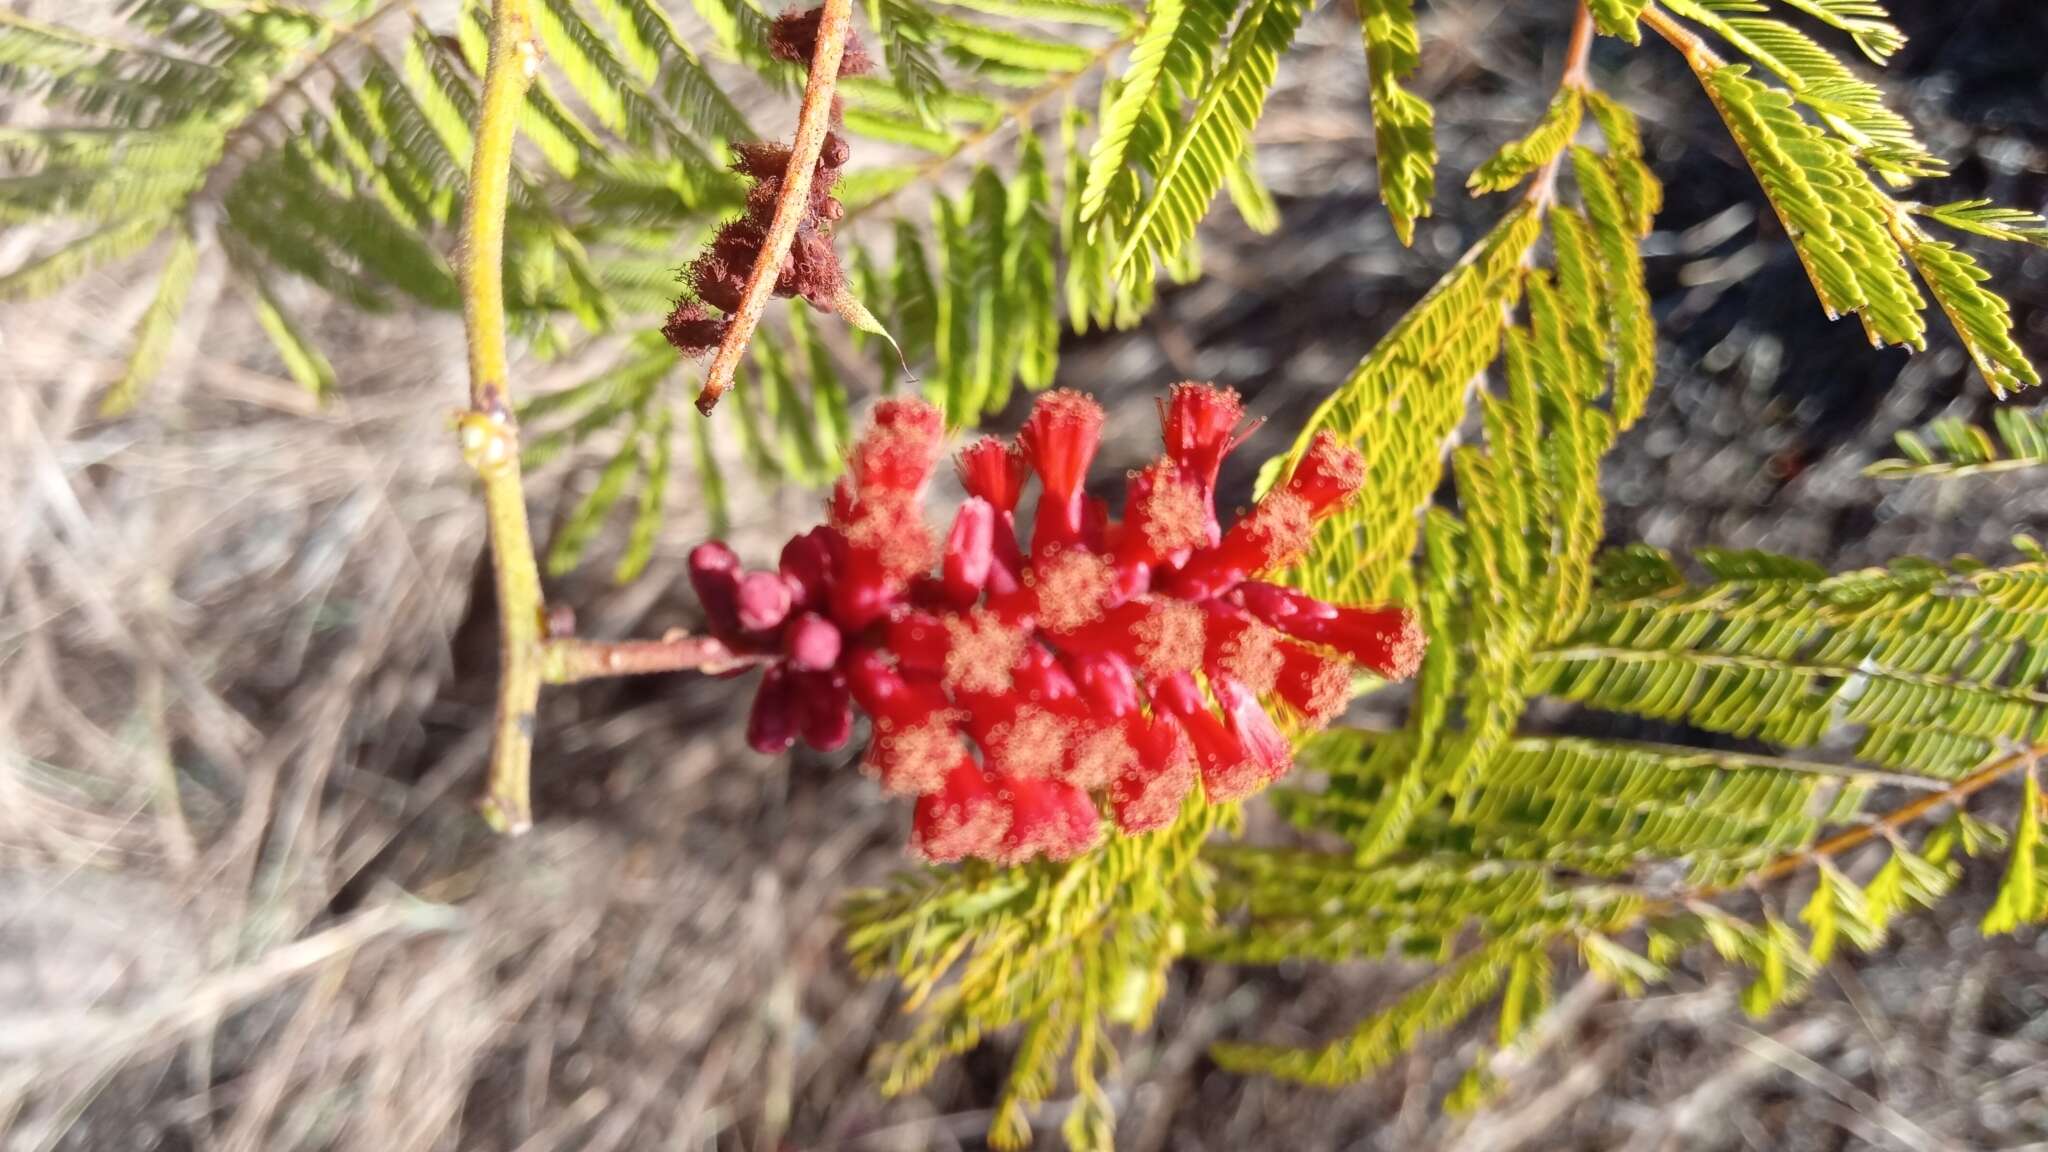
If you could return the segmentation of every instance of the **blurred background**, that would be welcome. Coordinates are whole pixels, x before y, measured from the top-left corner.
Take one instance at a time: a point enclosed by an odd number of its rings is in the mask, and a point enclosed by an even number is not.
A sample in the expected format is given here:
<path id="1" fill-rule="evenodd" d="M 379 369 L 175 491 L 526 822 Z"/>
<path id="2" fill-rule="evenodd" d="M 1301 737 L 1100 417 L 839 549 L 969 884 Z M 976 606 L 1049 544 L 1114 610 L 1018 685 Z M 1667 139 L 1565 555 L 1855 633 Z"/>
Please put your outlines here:
<path id="1" fill-rule="evenodd" d="M 882 1100 L 864 1067 L 897 1018 L 893 989 L 855 980 L 834 941 L 835 901 L 900 866 L 908 806 L 887 801 L 840 756 L 764 759 L 740 741 L 747 685 L 676 675 L 550 690 L 539 722 L 534 833 L 500 840 L 473 815 L 487 745 L 496 639 L 479 505 L 449 428 L 465 384 L 460 322 L 451 314 L 330 312 L 314 322 L 341 386 L 322 406 L 286 379 L 246 309 L 215 306 L 221 270 L 203 265 L 163 376 L 134 416 L 98 421 L 94 408 L 152 291 L 148 276 L 117 269 L 40 303 L 0 305 L 0 1128 L 18 1149 L 937 1149 L 978 1147 L 1012 1037 L 995 1037 L 910 1099 Z M 1974 873 L 1939 913 L 1910 918 L 1882 953 L 1832 964 L 1809 1002 L 1754 1022 L 1732 1007 L 1737 981 L 1700 962 L 1645 1001 L 1618 1001 L 1587 983 L 1563 999 L 1542 1055 L 1476 1116 L 1440 1114 L 1474 1037 L 1436 1036 L 1375 1081 L 1332 1092 L 1225 1077 L 1203 1056 L 1216 1038 L 1304 1039 L 1360 1015 L 1414 978 L 1403 966 L 1180 971 L 1156 1027 L 1124 1045 L 1119 1146 L 1135 1149 L 1910 1149 L 2048 1148 L 2048 945 L 2031 933 L 1985 942 L 1975 929 L 1993 877 Z M 1992 401 L 1945 333 L 1924 356 L 1872 351 L 1855 323 L 1830 324 L 1699 88 L 1672 52 L 1600 44 L 1594 69 L 1639 112 L 1669 203 L 1646 249 L 1661 333 L 1658 390 L 1604 474 L 1610 542 L 1771 548 L 1846 569 L 1908 554 L 2008 556 L 2013 533 L 2048 528 L 2048 492 L 2022 475 L 1943 482 L 1863 479 L 1898 431 L 1944 414 L 1984 420 Z M 1341 1 L 1311 15 L 1258 131 L 1258 159 L 1283 213 L 1278 234 L 1258 238 L 1221 207 L 1205 232 L 1206 273 L 1132 332 L 1067 338 L 1059 383 L 1095 393 L 1113 414 L 1102 475 L 1144 459 L 1155 445 L 1151 397 L 1190 376 L 1237 387 L 1269 425 L 1226 474 L 1226 501 L 1501 209 L 1457 190 L 1472 167 L 1534 120 L 1556 79 L 1569 4 L 1431 0 L 1420 89 L 1436 104 L 1443 160 L 1436 214 L 1401 248 L 1377 203 L 1356 11 Z M 1911 41 L 1887 79 L 1955 176 L 1923 197 L 2048 206 L 2048 6 L 2034 0 L 1892 0 Z M 550 585 L 589 636 L 651 635 L 696 622 L 681 566 L 709 519 L 681 468 L 648 574 L 622 589 L 605 577 L 624 539 L 601 538 L 583 571 Z M 815 493 L 735 484 L 731 542 L 757 562 L 820 512 Z M 1981 244 L 2030 354 L 2048 359 L 2048 253 Z M 558 458 L 528 483 L 542 533 L 594 482 L 599 453 Z M 107 13 L 80 0 L 7 0 L 10 11 L 90 28 Z M 518 388 L 539 395 L 577 376 L 576 363 L 522 363 Z M 33 227 L 0 232 L 0 269 L 35 249 Z"/>

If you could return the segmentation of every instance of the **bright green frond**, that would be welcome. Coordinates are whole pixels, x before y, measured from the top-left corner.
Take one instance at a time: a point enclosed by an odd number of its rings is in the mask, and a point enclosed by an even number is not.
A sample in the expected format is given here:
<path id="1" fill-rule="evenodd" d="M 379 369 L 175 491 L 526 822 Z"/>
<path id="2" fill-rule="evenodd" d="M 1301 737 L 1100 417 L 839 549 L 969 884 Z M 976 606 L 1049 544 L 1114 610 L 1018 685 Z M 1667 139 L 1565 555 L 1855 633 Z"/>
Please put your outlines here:
<path id="1" fill-rule="evenodd" d="M 1921 430 L 1896 433 L 1895 439 L 1903 457 L 1879 461 L 1866 469 L 1864 474 L 1880 478 L 1955 477 L 2026 469 L 2048 465 L 2048 410 L 2000 406 L 1992 412 L 1997 439 L 1980 427 L 1955 418 L 1936 419 Z"/>
<path id="2" fill-rule="evenodd" d="M 1412 243 L 1414 222 L 1430 215 L 1438 156 L 1434 132 L 1434 112 L 1428 102 L 1403 85 L 1420 64 L 1420 42 L 1412 0 L 1367 0 L 1361 5 L 1362 31 L 1368 66 L 1380 196 L 1387 209 L 1395 231 L 1403 244 Z"/>

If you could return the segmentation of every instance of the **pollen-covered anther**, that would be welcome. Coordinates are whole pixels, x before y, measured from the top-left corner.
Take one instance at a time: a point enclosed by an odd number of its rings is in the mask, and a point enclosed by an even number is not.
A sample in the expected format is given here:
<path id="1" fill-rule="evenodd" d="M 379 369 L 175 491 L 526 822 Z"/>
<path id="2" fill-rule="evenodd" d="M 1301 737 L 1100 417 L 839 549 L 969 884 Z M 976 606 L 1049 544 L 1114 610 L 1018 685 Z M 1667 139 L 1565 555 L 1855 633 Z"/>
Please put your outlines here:
<path id="1" fill-rule="evenodd" d="M 1250 543 L 1258 549 L 1258 559 L 1248 571 L 1263 571 L 1285 567 L 1295 562 L 1307 553 L 1314 529 L 1314 510 L 1308 499 L 1285 490 L 1270 493 L 1258 503 L 1250 516 L 1231 529 L 1234 534 L 1241 525 Z"/>
<path id="2" fill-rule="evenodd" d="M 1326 725 L 1342 713 L 1351 696 L 1352 672 L 1348 662 L 1290 642 L 1282 645 L 1280 671 L 1272 690 L 1308 725 L 1319 728 Z"/>
<path id="3" fill-rule="evenodd" d="M 1135 715 L 1087 727 L 1075 744 L 1064 777 L 1069 783 L 1092 791 L 1101 789 L 1138 766 L 1138 754 L 1129 734 L 1130 726 L 1147 723 L 1142 716 Z"/>
<path id="4" fill-rule="evenodd" d="M 913 855 L 932 863 L 954 862 L 971 857 L 994 857 L 1011 825 L 1011 809 L 998 794 L 995 782 L 964 749 L 960 749 L 939 790 L 920 797 L 915 808 L 910 849 Z"/>
<path id="5" fill-rule="evenodd" d="M 907 795 L 925 795 L 938 791 L 944 784 L 946 775 L 958 760 L 963 747 L 960 736 L 949 717 L 941 715 L 922 723 L 892 730 L 880 724 L 861 765 L 863 772 L 877 779 L 889 792 Z"/>
<path id="6" fill-rule="evenodd" d="M 1131 629 L 1136 645 L 1133 653 L 1140 668 L 1149 675 L 1162 675 L 1190 670 L 1199 665 L 1205 648 L 1205 615 L 1202 609 L 1192 604 L 1173 600 L 1155 600 L 1148 605 L 1146 613 Z"/>
<path id="7" fill-rule="evenodd" d="M 1137 744 L 1134 765 L 1109 784 L 1108 793 L 1113 817 L 1120 831 L 1132 836 L 1168 826 L 1176 818 L 1197 777 L 1197 767 L 1186 737 L 1178 723 L 1163 716 L 1148 721 Z"/>
<path id="8" fill-rule="evenodd" d="M 912 493 L 884 490 L 861 498 L 845 515 L 834 515 L 833 526 L 841 532 L 850 548 L 872 559 L 883 576 L 902 582 L 928 571 L 939 554 L 938 543 L 930 527 L 923 520 L 921 507 Z"/>
<path id="9" fill-rule="evenodd" d="M 1002 774 L 1025 779 L 1048 777 L 1058 773 L 1073 737 L 1073 721 L 1041 707 L 1026 705 L 1018 709 L 1011 720 L 994 727 L 985 746 L 991 766 Z"/>
<path id="10" fill-rule="evenodd" d="M 979 610 L 962 615 L 950 616 L 945 619 L 948 642 L 944 671 L 944 684 L 951 692 L 996 695 L 1009 692 L 1014 684 L 1014 669 L 1024 656 L 1029 638 L 1022 630 L 988 613 Z"/>
<path id="11" fill-rule="evenodd" d="M 1151 563 L 1205 543 L 1207 512 L 1200 490 L 1184 476 L 1172 461 L 1163 459 L 1131 475 L 1126 506 L 1126 526 L 1146 561 Z"/>
<path id="12" fill-rule="evenodd" d="M 1347 503 L 1363 489 L 1365 481 L 1365 462 L 1362 454 L 1327 430 L 1318 432 L 1283 486 L 1284 490 L 1308 502 L 1312 515 L 1319 518 Z"/>
<path id="13" fill-rule="evenodd" d="M 1044 561 L 1035 565 L 1028 578 L 1036 593 L 1037 618 L 1044 627 L 1055 633 L 1070 631 L 1102 618 L 1114 583 L 1114 573 L 1108 561 L 1098 555 L 1075 548 L 1057 549 Z"/>
<path id="14" fill-rule="evenodd" d="M 1213 611 L 1208 621 L 1204 668 L 1211 678 L 1228 677 L 1246 685 L 1259 695 L 1272 691 L 1283 664 L 1282 635 L 1273 628 L 1247 616 Z"/>

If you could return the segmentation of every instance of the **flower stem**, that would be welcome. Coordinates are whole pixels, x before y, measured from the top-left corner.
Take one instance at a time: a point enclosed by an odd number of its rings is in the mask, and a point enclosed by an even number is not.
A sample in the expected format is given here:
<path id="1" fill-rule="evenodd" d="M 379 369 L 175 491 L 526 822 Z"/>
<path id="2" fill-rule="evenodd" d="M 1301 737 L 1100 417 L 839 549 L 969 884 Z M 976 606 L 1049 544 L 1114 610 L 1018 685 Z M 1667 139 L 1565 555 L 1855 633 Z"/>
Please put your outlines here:
<path id="1" fill-rule="evenodd" d="M 658 640 L 602 642 L 568 638 L 552 639 L 546 644 L 543 665 L 544 680 L 550 684 L 566 684 L 601 678 L 680 671 L 699 671 L 713 675 L 771 661 L 773 656 L 736 653 L 715 638 L 673 631 Z"/>
<path id="2" fill-rule="evenodd" d="M 457 419 L 462 452 L 482 482 L 501 631 L 499 686 L 487 791 L 482 806 L 484 817 L 498 832 L 519 833 L 531 826 L 529 772 L 538 697 L 543 678 L 543 597 L 525 505 L 516 428 L 508 387 L 503 272 L 503 247 L 513 145 L 528 86 L 541 61 L 534 33 L 531 0 L 493 0 L 489 54 L 464 214 L 461 269 L 470 379 L 470 406 Z"/>
<path id="3" fill-rule="evenodd" d="M 1582 1 L 1577 8 L 1567 48 L 1564 69 L 1559 82 L 1560 89 L 1590 90 L 1592 86 L 1589 64 L 1596 28 L 1587 4 Z M 1568 148 L 1563 148 L 1546 162 L 1529 185 L 1524 199 L 1545 211 L 1555 202 L 1557 181 Z"/>
<path id="4" fill-rule="evenodd" d="M 761 318 L 809 204 L 810 187 L 829 127 L 840 65 L 850 25 L 851 0 L 824 0 L 794 141 L 770 228 L 751 270 L 738 308 L 714 357 L 695 405 L 707 417 L 729 387 Z"/>

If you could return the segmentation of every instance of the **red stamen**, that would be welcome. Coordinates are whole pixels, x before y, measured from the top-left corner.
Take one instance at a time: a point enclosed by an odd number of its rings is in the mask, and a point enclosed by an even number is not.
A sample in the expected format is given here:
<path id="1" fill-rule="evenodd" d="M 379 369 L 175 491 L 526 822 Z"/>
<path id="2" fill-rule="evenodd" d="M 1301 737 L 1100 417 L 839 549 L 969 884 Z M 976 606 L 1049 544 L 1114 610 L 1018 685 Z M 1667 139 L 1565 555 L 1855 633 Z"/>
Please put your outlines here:
<path id="1" fill-rule="evenodd" d="M 1138 746 L 1138 763 L 1110 785 L 1109 796 L 1116 825 L 1127 835 L 1135 835 L 1169 826 L 1177 816 L 1197 777 L 1195 758 L 1183 729 L 1171 717 L 1162 715 L 1148 720 Z"/>
<path id="2" fill-rule="evenodd" d="M 1428 642 L 1412 612 L 1398 606 L 1352 607 L 1330 605 L 1285 588 L 1255 582 L 1242 585 L 1238 596 L 1249 611 L 1294 638 L 1331 647 L 1348 656 L 1352 661 L 1387 679 L 1405 679 L 1415 673 Z"/>
<path id="3" fill-rule="evenodd" d="M 1319 519 L 1341 507 L 1362 491 L 1365 481 L 1365 466 L 1362 454 L 1329 431 L 1319 431 L 1283 486 L 1283 490 L 1301 498 L 1309 504 L 1312 517 Z"/>
<path id="4" fill-rule="evenodd" d="M 996 862 L 1010 867 L 1041 856 L 1054 861 L 1070 859 L 1091 849 L 1101 838 L 1100 814 L 1085 790 L 1054 780 L 1019 780 L 996 777 L 999 795 L 1007 793 L 1012 820 L 993 857 Z"/>
<path id="5" fill-rule="evenodd" d="M 956 608 L 967 608 L 978 600 L 989 579 L 994 563 L 995 508 L 979 497 L 970 497 L 959 509 L 943 550 L 942 587 L 944 596 Z"/>
<path id="6" fill-rule="evenodd" d="M 1350 699 L 1351 671 L 1348 661 L 1326 655 L 1292 641 L 1281 646 L 1282 660 L 1274 691 L 1309 727 L 1322 728 L 1343 711 Z"/>
<path id="7" fill-rule="evenodd" d="M 956 459 L 956 468 L 963 486 L 970 495 L 986 501 L 1000 512 L 1015 513 L 1023 486 L 1029 476 L 1030 466 L 1020 447 L 994 437 L 983 437 L 961 450 Z"/>
<path id="8" fill-rule="evenodd" d="M 1104 414 L 1099 404 L 1090 397 L 1068 390 L 1058 390 L 1041 395 L 1019 435 L 1019 441 L 1040 479 L 1042 487 L 1034 527 L 1032 547 L 1039 552 L 1054 544 L 1082 543 L 1086 535 L 1085 504 L 1082 484 L 1099 445 Z"/>
<path id="9" fill-rule="evenodd" d="M 1213 601 L 1207 608 L 1209 615 L 1203 668 L 1211 681 L 1225 677 L 1244 683 L 1259 695 L 1271 691 L 1282 666 L 1282 636 L 1278 631 L 1238 610 Z"/>
<path id="10" fill-rule="evenodd" d="M 1259 790 L 1269 780 L 1270 770 L 1250 748 L 1211 711 L 1191 676 L 1180 674 L 1150 683 L 1154 704 L 1176 720 L 1191 741 L 1207 798 L 1215 803 L 1241 799 Z"/>

